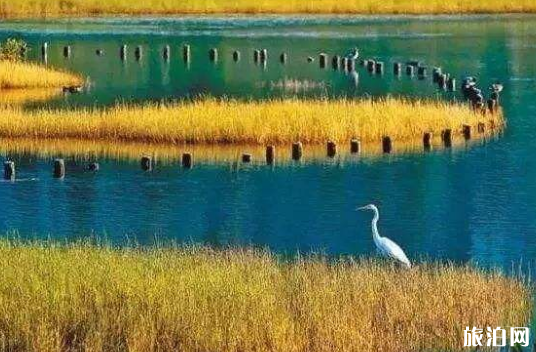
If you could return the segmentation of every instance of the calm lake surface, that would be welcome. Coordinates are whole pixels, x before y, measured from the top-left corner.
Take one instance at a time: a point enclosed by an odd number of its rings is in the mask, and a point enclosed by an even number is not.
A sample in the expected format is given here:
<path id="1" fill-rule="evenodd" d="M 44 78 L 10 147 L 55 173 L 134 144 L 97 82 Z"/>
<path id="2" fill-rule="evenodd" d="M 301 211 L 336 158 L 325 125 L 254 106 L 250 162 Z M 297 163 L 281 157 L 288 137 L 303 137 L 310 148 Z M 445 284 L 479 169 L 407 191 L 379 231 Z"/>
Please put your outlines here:
<path id="1" fill-rule="evenodd" d="M 61 96 L 47 104 L 56 107 L 108 105 L 117 101 L 140 102 L 150 100 L 193 98 L 202 95 L 251 99 L 291 96 L 319 97 L 404 95 L 458 99 L 460 94 L 439 92 L 429 80 L 392 75 L 392 62 L 417 59 L 429 66 L 441 66 L 459 80 L 467 74 L 476 75 L 482 88 L 499 79 L 506 87 L 501 97 L 509 127 L 500 138 L 468 148 L 403 155 L 394 155 L 341 164 L 326 160 L 298 165 L 280 165 L 272 169 L 258 165 L 237 170 L 224 163 L 202 163 L 186 173 L 175 163 L 161 163 L 154 172 L 143 173 L 135 160 L 102 159 L 99 173 L 85 173 L 79 163 L 68 162 L 65 180 L 52 179 L 50 160 L 30 154 L 7 153 L 17 162 L 19 182 L 0 182 L 0 231 L 17 231 L 24 237 L 80 238 L 94 234 L 122 244 L 130 240 L 148 244 L 157 239 L 220 245 L 233 244 L 268 247 L 277 252 L 311 251 L 332 254 L 368 255 L 375 251 L 370 232 L 371 213 L 356 212 L 355 207 L 374 202 L 380 207 L 380 232 L 399 243 L 411 258 L 426 257 L 460 262 L 475 261 L 484 266 L 512 267 L 512 263 L 529 262 L 536 254 L 536 116 L 536 17 L 525 16 L 485 17 L 379 17 L 235 17 L 57 20 L 48 22 L 12 21 L 0 23 L 0 38 L 20 36 L 33 46 L 28 58 L 40 61 L 40 42 L 50 42 L 48 62 L 50 66 L 71 69 L 91 78 L 92 86 L 88 93 L 66 97 Z M 343 54 L 355 45 L 361 49 L 361 56 L 382 59 L 386 64 L 384 76 L 372 76 L 360 67 L 358 77 L 319 67 L 318 61 L 307 63 L 308 55 L 317 58 L 318 53 Z M 270 56 L 265 68 L 253 63 L 253 49 L 267 48 Z M 280 87 L 284 79 L 306 81 L 313 89 L 288 90 Z M 182 61 L 181 45 L 187 42 L 193 48 L 190 66 Z M 119 45 L 126 43 L 130 51 L 126 63 L 119 59 Z M 219 63 L 211 64 L 208 58 L 208 49 L 219 48 Z M 168 43 L 172 48 L 169 63 L 162 59 L 162 48 Z M 143 57 L 138 63 L 133 56 L 135 46 L 143 45 Z M 63 45 L 72 45 L 72 58 L 63 58 Z M 288 53 L 288 63 L 282 66 L 277 58 L 282 51 Z M 234 50 L 241 50 L 241 62 L 235 63 L 230 56 Z M 105 50 L 102 57 L 94 53 L 98 48 Z"/>

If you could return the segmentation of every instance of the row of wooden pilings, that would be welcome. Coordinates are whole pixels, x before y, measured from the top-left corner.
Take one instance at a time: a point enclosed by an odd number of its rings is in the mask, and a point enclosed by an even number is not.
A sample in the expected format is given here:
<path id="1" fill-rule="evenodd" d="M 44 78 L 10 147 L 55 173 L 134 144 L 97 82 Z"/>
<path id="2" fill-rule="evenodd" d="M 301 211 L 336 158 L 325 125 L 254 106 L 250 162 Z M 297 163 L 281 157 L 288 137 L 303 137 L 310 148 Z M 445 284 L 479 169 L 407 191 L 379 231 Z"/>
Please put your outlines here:
<path id="1" fill-rule="evenodd" d="M 64 159 L 55 159 L 53 163 L 53 176 L 60 179 L 65 177 L 65 164 Z M 15 180 L 16 170 L 14 161 L 4 161 L 4 180 Z M 140 163 L 141 169 L 145 171 L 152 171 L 156 165 L 156 157 L 146 155 L 141 158 Z M 296 161 L 302 160 L 304 145 L 300 142 L 293 142 L 291 149 L 291 158 Z M 265 160 L 266 164 L 271 165 L 275 164 L 276 156 L 276 149 L 274 145 L 267 145 L 265 152 Z M 182 168 L 191 169 L 194 164 L 193 153 L 183 153 L 181 159 Z M 441 134 L 441 139 L 445 147 L 452 147 L 452 129 L 444 129 Z M 393 142 L 390 136 L 384 136 L 381 141 L 383 153 L 391 153 L 393 146 Z M 326 155 L 332 158 L 336 156 L 338 152 L 337 144 L 333 141 L 326 142 Z M 431 132 L 425 132 L 422 139 L 423 147 L 425 151 L 431 150 L 433 135 Z M 356 154 L 361 152 L 361 141 L 356 138 L 350 140 L 350 154 Z M 472 133 L 471 125 L 462 125 L 462 134 L 466 140 L 471 139 Z M 248 163 L 252 162 L 252 154 L 244 153 L 241 157 L 242 163 Z M 100 167 L 98 163 L 92 162 L 85 168 L 89 171 L 98 171 Z M 484 133 L 485 129 L 484 123 L 477 124 L 478 133 Z"/>

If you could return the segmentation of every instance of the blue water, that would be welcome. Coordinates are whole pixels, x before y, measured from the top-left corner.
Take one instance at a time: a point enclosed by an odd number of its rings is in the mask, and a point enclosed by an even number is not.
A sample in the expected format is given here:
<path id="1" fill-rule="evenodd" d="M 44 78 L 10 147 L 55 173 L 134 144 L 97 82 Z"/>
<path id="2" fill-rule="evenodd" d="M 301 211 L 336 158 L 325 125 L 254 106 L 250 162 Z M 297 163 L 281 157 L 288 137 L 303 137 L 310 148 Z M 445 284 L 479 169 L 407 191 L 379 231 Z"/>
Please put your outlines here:
<path id="1" fill-rule="evenodd" d="M 50 161 L 30 154 L 8 154 L 17 162 L 19 182 L 0 182 L 0 231 L 16 231 L 23 237 L 83 238 L 91 235 L 104 236 L 118 244 L 133 240 L 150 244 L 156 239 L 224 245 L 231 244 L 261 246 L 279 252 L 321 252 L 329 254 L 371 255 L 374 248 L 370 233 L 370 213 L 356 212 L 355 207 L 373 202 L 380 207 L 380 232 L 400 244 L 411 259 L 424 257 L 461 262 L 476 261 L 482 265 L 510 268 L 513 263 L 530 261 L 536 253 L 536 143 L 532 135 L 536 127 L 536 16 L 418 17 L 265 17 L 109 19 L 38 21 L 9 21 L 0 23 L 0 36 L 20 36 L 32 44 L 30 60 L 39 60 L 39 43 L 50 41 L 49 66 L 72 69 L 90 77 L 92 89 L 84 94 L 61 97 L 47 104 L 51 106 L 108 105 L 117 102 L 191 98 L 199 95 L 226 96 L 249 100 L 283 96 L 382 96 L 388 94 L 459 99 L 459 94 L 441 92 L 427 80 L 392 75 L 392 62 L 418 59 L 431 66 L 439 65 L 459 79 L 466 74 L 476 75 L 483 87 L 499 79 L 506 87 L 501 98 L 509 126 L 499 139 L 458 151 L 443 150 L 432 153 L 382 157 L 340 165 L 324 162 L 271 168 L 259 166 L 235 170 L 224 164 L 200 164 L 190 171 L 182 171 L 178 164 L 163 163 L 153 173 L 142 172 L 137 162 L 113 159 L 100 160 L 101 170 L 95 174 L 85 172 L 79 163 L 69 162 L 65 180 L 52 179 Z M 361 48 L 362 55 L 386 61 L 385 75 L 373 77 L 360 68 L 357 87 L 354 77 L 330 69 L 320 70 L 318 62 L 306 63 L 307 56 L 342 53 L 354 46 Z M 293 92 L 271 86 L 284 78 L 318 83 L 315 89 Z M 268 48 L 270 57 L 265 69 L 253 63 L 252 51 L 256 48 Z M 179 51 L 183 42 L 192 45 L 192 64 L 184 65 Z M 119 44 L 129 44 L 130 56 L 125 64 L 119 60 Z M 207 52 L 212 47 L 220 49 L 220 62 L 210 64 Z M 132 57 L 135 45 L 144 45 L 144 58 L 138 63 Z M 161 51 L 166 43 L 173 47 L 169 64 L 162 60 Z M 62 48 L 69 43 L 73 48 L 73 58 L 63 59 Z M 276 60 L 282 50 L 289 54 L 288 65 L 282 65 Z M 230 59 L 235 48 L 242 52 L 242 60 L 237 64 Z M 98 47 L 106 52 L 101 58 L 94 54 Z"/>

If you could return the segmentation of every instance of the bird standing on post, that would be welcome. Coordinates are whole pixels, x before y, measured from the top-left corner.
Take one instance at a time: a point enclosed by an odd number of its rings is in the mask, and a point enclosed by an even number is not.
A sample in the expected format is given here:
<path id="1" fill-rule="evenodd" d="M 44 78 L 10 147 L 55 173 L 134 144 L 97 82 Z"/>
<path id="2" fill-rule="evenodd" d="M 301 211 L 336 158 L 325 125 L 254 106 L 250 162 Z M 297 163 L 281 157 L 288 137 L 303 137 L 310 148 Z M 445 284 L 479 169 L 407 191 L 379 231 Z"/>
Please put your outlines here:
<path id="1" fill-rule="evenodd" d="M 365 206 L 357 208 L 357 210 L 371 210 L 374 212 L 374 216 L 372 220 L 372 233 L 374 242 L 377 248 L 381 255 L 394 259 L 400 262 L 408 268 L 411 268 L 411 264 L 409 260 L 400 246 L 393 241 L 386 237 L 380 236 L 377 227 L 377 223 L 379 219 L 379 212 L 377 208 L 374 204 L 370 204 Z"/>
<path id="2" fill-rule="evenodd" d="M 346 55 L 347 58 L 353 60 L 357 60 L 359 56 L 359 52 L 358 48 L 353 48 L 350 52 L 350 53 Z"/>

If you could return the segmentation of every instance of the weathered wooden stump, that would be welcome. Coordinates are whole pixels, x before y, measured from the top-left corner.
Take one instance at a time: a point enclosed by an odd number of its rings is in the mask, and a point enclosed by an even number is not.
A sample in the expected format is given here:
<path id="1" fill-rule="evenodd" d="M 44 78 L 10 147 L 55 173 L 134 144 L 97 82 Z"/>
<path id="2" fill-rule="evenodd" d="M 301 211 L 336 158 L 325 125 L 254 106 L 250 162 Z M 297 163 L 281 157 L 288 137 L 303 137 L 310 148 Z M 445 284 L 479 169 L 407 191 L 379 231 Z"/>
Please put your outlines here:
<path id="1" fill-rule="evenodd" d="M 218 60 L 218 49 L 214 48 L 211 48 L 209 51 L 209 57 L 210 61 L 215 62 L 219 61 Z"/>
<path id="2" fill-rule="evenodd" d="M 485 131 L 485 124 L 483 122 L 479 122 L 477 125 L 477 127 L 478 133 L 479 133 L 483 134 Z"/>
<path id="3" fill-rule="evenodd" d="M 494 114 L 496 113 L 498 109 L 497 108 L 497 101 L 493 99 L 488 99 L 487 102 L 488 111 L 492 114 Z"/>
<path id="4" fill-rule="evenodd" d="M 243 153 L 245 154 L 242 154 L 242 162 L 245 163 L 250 163 L 252 160 L 252 155 L 247 153 Z"/>
<path id="5" fill-rule="evenodd" d="M 430 132 L 425 132 L 423 135 L 423 149 L 427 151 L 432 149 L 432 140 L 433 134 Z"/>
<path id="6" fill-rule="evenodd" d="M 44 42 L 41 47 L 41 56 L 44 58 L 48 56 L 48 42 Z"/>
<path id="7" fill-rule="evenodd" d="M 134 53 L 135 57 L 136 60 L 139 61 L 142 59 L 143 55 L 143 50 L 142 46 L 137 46 L 135 49 Z"/>
<path id="8" fill-rule="evenodd" d="M 273 165 L 275 162 L 275 146 L 271 145 L 268 145 L 266 148 L 266 163 L 269 165 Z"/>
<path id="9" fill-rule="evenodd" d="M 154 162 L 152 157 L 150 156 L 142 156 L 140 163 L 141 169 L 144 171 L 152 171 L 154 167 Z"/>
<path id="10" fill-rule="evenodd" d="M 353 154 L 359 153 L 361 148 L 360 141 L 357 139 L 355 138 L 350 141 L 350 152 Z"/>
<path id="11" fill-rule="evenodd" d="M 455 78 L 451 77 L 447 80 L 447 89 L 449 92 L 453 92 L 456 91 L 456 82 Z"/>
<path id="12" fill-rule="evenodd" d="M 169 45 L 165 45 L 162 52 L 162 56 L 165 61 L 169 61 L 171 56 L 171 49 Z"/>
<path id="13" fill-rule="evenodd" d="M 376 64 L 374 60 L 368 60 L 367 63 L 367 68 L 370 73 L 374 73 L 376 66 Z"/>
<path id="14" fill-rule="evenodd" d="M 352 72 L 355 71 L 355 60 L 351 58 L 350 58 L 348 59 L 347 60 L 347 66 L 346 68 L 348 72 Z"/>
<path id="15" fill-rule="evenodd" d="M 407 65 L 406 68 L 406 74 L 409 76 L 413 76 L 414 74 L 414 66 L 410 65 Z"/>
<path id="16" fill-rule="evenodd" d="M 190 153 L 183 153 L 182 155 L 182 159 L 181 161 L 183 168 L 187 169 L 191 169 L 193 166 L 193 155 Z"/>
<path id="17" fill-rule="evenodd" d="M 338 70 L 340 68 L 340 64 L 341 60 L 340 56 L 336 55 L 332 57 L 332 67 L 334 70 Z"/>
<path id="18" fill-rule="evenodd" d="M 383 153 L 390 153 L 392 150 L 392 141 L 390 137 L 388 136 L 384 136 L 382 139 L 382 147 Z"/>
<path id="19" fill-rule="evenodd" d="M 447 147 L 447 148 L 452 146 L 452 133 L 451 129 L 444 129 L 441 134 L 441 138 L 445 147 Z"/>
<path id="20" fill-rule="evenodd" d="M 326 53 L 323 53 L 319 54 L 319 64 L 320 68 L 326 68 L 328 59 L 328 55 Z"/>
<path id="21" fill-rule="evenodd" d="M 53 176 L 56 178 L 64 178 L 65 176 L 65 164 L 64 159 L 55 159 L 53 165 Z"/>
<path id="22" fill-rule="evenodd" d="M 378 61 L 377 61 L 375 65 L 375 72 L 381 75 L 384 73 L 384 62 Z"/>
<path id="23" fill-rule="evenodd" d="M 127 59 L 127 53 L 128 49 L 127 45 L 122 45 L 120 48 L 120 58 L 123 62 L 124 61 Z"/>
<path id="24" fill-rule="evenodd" d="M 70 58 L 71 56 L 71 51 L 72 53 L 71 46 L 65 46 L 63 49 L 63 54 L 64 58 Z"/>
<path id="25" fill-rule="evenodd" d="M 13 161 L 5 161 L 3 165 L 4 165 L 4 175 L 3 175 L 5 180 L 11 180 L 11 181 L 15 180 L 16 171 L 15 164 Z"/>
<path id="26" fill-rule="evenodd" d="M 295 160 L 300 160 L 303 154 L 303 146 L 301 142 L 296 142 L 292 144 L 292 159 Z"/>
<path id="27" fill-rule="evenodd" d="M 241 55 L 239 51 L 234 51 L 233 54 L 233 60 L 236 62 L 240 61 L 240 59 Z"/>
<path id="28" fill-rule="evenodd" d="M 87 170 L 93 172 L 99 171 L 100 170 L 100 166 L 99 163 L 95 162 L 90 163 L 87 167 Z"/>
<path id="29" fill-rule="evenodd" d="M 439 67 L 434 67 L 432 71 L 432 79 L 434 83 L 438 83 L 439 81 L 440 75 L 442 75 L 442 69 Z"/>
<path id="30" fill-rule="evenodd" d="M 190 45 L 186 44 L 184 44 L 183 47 L 183 58 L 184 62 L 188 63 L 190 61 L 191 49 Z"/>
<path id="31" fill-rule="evenodd" d="M 253 56 L 254 60 L 255 63 L 256 61 L 256 63 L 260 61 L 260 50 L 254 50 Z"/>
<path id="32" fill-rule="evenodd" d="M 400 75 L 402 71 L 402 64 L 398 62 L 395 62 L 393 66 L 393 71 L 394 75 Z"/>
<path id="33" fill-rule="evenodd" d="M 104 50 L 102 49 L 96 49 L 95 52 L 97 56 L 103 56 L 104 54 Z"/>
<path id="34" fill-rule="evenodd" d="M 417 69 L 417 74 L 420 80 L 426 78 L 427 74 L 427 68 L 423 66 L 419 66 Z"/>
<path id="35" fill-rule="evenodd" d="M 266 62 L 268 58 L 268 53 L 267 49 L 262 49 L 260 52 L 260 61 L 262 62 Z"/>
<path id="36" fill-rule="evenodd" d="M 337 153 L 337 147 L 335 142 L 333 141 L 328 141 L 327 144 L 327 156 L 333 158 Z"/>
<path id="37" fill-rule="evenodd" d="M 471 126 L 466 124 L 465 123 L 462 127 L 462 132 L 465 139 L 467 140 L 471 139 Z"/>
<path id="38" fill-rule="evenodd" d="M 287 62 L 288 58 L 286 53 L 281 53 L 279 58 L 281 63 L 284 64 Z"/>

